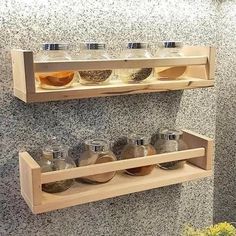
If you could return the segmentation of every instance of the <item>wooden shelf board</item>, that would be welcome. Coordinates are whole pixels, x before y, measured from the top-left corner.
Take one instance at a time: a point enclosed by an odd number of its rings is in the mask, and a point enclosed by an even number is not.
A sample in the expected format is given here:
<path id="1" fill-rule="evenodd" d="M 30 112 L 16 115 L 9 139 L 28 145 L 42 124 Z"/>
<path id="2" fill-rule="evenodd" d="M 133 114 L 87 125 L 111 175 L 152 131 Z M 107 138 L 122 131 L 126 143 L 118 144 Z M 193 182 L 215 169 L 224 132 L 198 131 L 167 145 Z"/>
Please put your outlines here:
<path id="1" fill-rule="evenodd" d="M 135 84 L 125 84 L 119 81 L 112 81 L 109 85 L 88 86 L 84 86 L 77 83 L 72 87 L 67 89 L 59 90 L 48 90 L 42 89 L 37 87 L 35 93 L 24 94 L 24 93 L 16 89 L 14 92 L 17 97 L 26 102 L 36 102 L 53 101 L 74 99 L 78 99 L 94 97 L 102 97 L 124 95 L 135 94 L 148 93 L 170 91 L 188 89 L 199 88 L 210 87 L 214 86 L 214 80 L 208 80 L 196 78 L 187 77 L 176 80 L 154 80 L 143 83 Z"/>
<path id="2" fill-rule="evenodd" d="M 180 183 L 206 177 L 211 176 L 212 172 L 211 170 L 204 170 L 200 168 L 190 164 L 186 164 L 182 169 L 168 171 L 155 168 L 151 174 L 146 176 L 130 176 L 120 171 L 110 182 L 104 184 L 96 185 L 92 185 L 80 183 L 76 182 L 71 188 L 64 192 L 55 194 L 51 194 L 43 192 L 42 197 L 42 204 L 31 207 L 34 213 L 41 213 L 54 210 L 72 206 L 85 203 L 92 202 L 100 200 L 142 191 Z"/>
<path id="3" fill-rule="evenodd" d="M 180 66 L 202 65 L 206 65 L 208 60 L 208 56 L 186 56 L 184 57 L 178 57 L 154 58 L 146 59 L 148 58 L 141 59 L 143 58 L 127 59 L 120 59 L 98 60 L 78 60 L 62 61 L 40 62 L 34 61 L 34 72 L 49 72 L 65 70 L 96 70 L 113 69 L 134 68 L 157 67 Z"/>

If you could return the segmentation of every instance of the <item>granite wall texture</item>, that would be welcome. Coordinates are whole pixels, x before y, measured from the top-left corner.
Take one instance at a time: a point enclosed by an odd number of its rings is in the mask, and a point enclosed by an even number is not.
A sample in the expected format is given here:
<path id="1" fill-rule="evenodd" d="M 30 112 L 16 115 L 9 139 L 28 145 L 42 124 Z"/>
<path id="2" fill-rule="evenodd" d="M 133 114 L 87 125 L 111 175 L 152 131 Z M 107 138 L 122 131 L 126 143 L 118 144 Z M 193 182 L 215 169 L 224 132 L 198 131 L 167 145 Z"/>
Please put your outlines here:
<path id="1" fill-rule="evenodd" d="M 236 138 L 235 134 L 236 130 L 235 120 L 236 110 L 236 45 L 235 41 L 236 39 L 236 1 L 223 1 L 220 5 L 219 10 L 218 37 L 219 41 L 218 60 L 218 67 L 219 75 L 217 81 L 217 103 L 216 136 L 216 152 L 215 161 L 214 208 L 214 220 L 217 222 L 227 220 L 236 224 Z"/>
<path id="2" fill-rule="evenodd" d="M 42 146 L 47 138 L 52 134 L 57 135 L 67 144 L 71 146 L 71 155 L 77 159 L 82 140 L 96 136 L 102 136 L 117 142 L 122 137 L 133 131 L 145 132 L 150 135 L 161 126 L 174 126 L 188 128 L 214 138 L 215 128 L 216 91 L 220 94 L 218 100 L 220 112 L 217 117 L 217 141 L 219 145 L 216 161 L 216 188 L 223 187 L 230 177 L 226 169 L 219 168 L 223 163 L 231 168 L 232 173 L 233 151 L 224 153 L 224 162 L 219 154 L 228 145 L 228 129 L 234 128 L 232 120 L 235 107 L 233 99 L 229 110 L 227 100 L 231 96 L 235 96 L 233 86 L 226 84 L 225 75 L 234 86 L 235 73 L 232 67 L 234 61 L 225 55 L 231 56 L 229 41 L 236 36 L 227 31 L 228 24 L 235 29 L 227 10 L 234 14 L 231 6 L 235 6 L 235 1 L 220 2 L 207 0 L 158 0 L 109 0 L 105 1 L 99 0 L 48 0 L 29 1 L 23 0 L 2 0 L 0 4 L 0 85 L 1 106 L 0 115 L 0 174 L 1 178 L 0 187 L 0 235 L 80 235 L 84 236 L 103 235 L 141 235 L 178 236 L 184 224 L 192 224 L 199 227 L 211 224 L 213 219 L 213 178 L 152 190 L 52 212 L 41 215 L 33 216 L 19 194 L 18 150 L 23 146 L 32 152 Z M 108 45 L 111 51 L 117 50 L 121 42 L 134 39 L 155 41 L 173 38 L 191 44 L 214 45 L 219 44 L 218 25 L 223 30 L 220 39 L 229 45 L 227 52 L 220 44 L 219 65 L 216 75 L 217 81 L 217 88 L 144 95 L 138 95 L 34 104 L 25 104 L 12 96 L 12 75 L 9 48 L 35 49 L 39 43 L 46 41 L 67 41 L 76 44 L 80 41 L 93 40 L 102 40 L 113 43 Z M 232 200 L 223 197 L 216 192 L 217 206 L 221 205 L 223 201 L 231 212 L 231 219 L 233 219 Z M 227 215 L 215 210 L 217 219 L 226 219 Z M 224 114 L 225 106 L 231 113 Z M 228 122 L 228 128 L 223 124 L 224 120 Z M 232 132 L 232 146 L 235 139 Z M 219 14 L 225 18 L 219 20 Z M 224 64 L 230 69 L 225 70 Z"/>

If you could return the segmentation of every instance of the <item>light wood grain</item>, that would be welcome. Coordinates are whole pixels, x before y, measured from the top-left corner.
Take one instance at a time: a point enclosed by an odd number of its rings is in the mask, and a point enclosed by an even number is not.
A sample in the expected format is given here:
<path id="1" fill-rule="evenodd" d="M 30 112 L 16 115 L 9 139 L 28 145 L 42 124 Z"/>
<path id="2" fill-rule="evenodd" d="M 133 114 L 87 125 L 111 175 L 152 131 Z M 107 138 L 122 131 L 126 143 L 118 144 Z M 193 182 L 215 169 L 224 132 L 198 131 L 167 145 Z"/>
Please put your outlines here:
<path id="1" fill-rule="evenodd" d="M 109 182 L 105 184 L 96 185 L 92 185 L 77 183 L 71 188 L 64 192 L 56 194 L 49 194 L 43 192 L 43 198 L 42 205 L 35 206 L 34 213 L 41 213 L 85 203 L 92 202 L 100 200 L 123 195 L 146 190 L 184 182 L 206 177 L 211 175 L 213 173 L 210 171 L 206 171 L 194 166 L 186 164 L 184 168 L 176 170 L 167 171 L 156 168 L 153 171 L 150 175 L 139 177 L 141 176 L 130 176 L 122 173 L 118 174 Z"/>
<path id="2" fill-rule="evenodd" d="M 88 60 L 90 61 L 78 60 L 64 61 L 34 62 L 35 72 L 53 72 L 57 71 L 90 70 L 101 70 L 112 69 L 135 68 L 147 68 L 171 66 L 195 65 L 205 65 L 207 62 L 207 56 L 192 56 L 190 57 L 183 57 L 173 58 L 175 57 L 167 58 L 149 58 L 143 59 L 139 58 L 131 59 L 120 59 L 98 60 Z"/>
<path id="3" fill-rule="evenodd" d="M 158 163 L 162 163 L 170 161 L 180 160 L 184 160 L 196 157 L 202 156 L 206 153 L 204 148 L 197 148 L 195 149 L 182 151 L 170 153 L 160 154 L 147 157 L 142 157 L 112 162 L 106 163 L 87 166 L 70 169 L 56 171 L 44 173 L 42 173 L 41 178 L 41 183 L 48 183 L 62 180 L 88 176 L 98 174 L 131 168 L 156 164 Z"/>
<path id="4" fill-rule="evenodd" d="M 12 50 L 11 53 L 12 58 L 13 78 L 14 86 L 15 90 L 21 91 L 21 92 L 27 94 L 36 92 L 35 91 L 35 85 L 34 72 L 33 57 L 33 53 L 32 51 L 24 50 Z"/>
<path id="5" fill-rule="evenodd" d="M 39 166 L 27 152 L 20 153 L 20 170 L 21 192 L 24 199 L 31 209 L 34 214 L 45 212 L 62 208 L 113 197 L 160 187 L 192 180 L 209 176 L 212 174 L 212 139 L 188 130 L 184 130 L 183 138 L 190 149 L 182 151 L 170 153 L 154 155 L 149 157 L 143 157 L 112 162 L 75 168 L 64 170 L 45 173 L 41 173 Z M 41 188 L 41 184 L 57 181 L 74 178 L 109 172 L 118 170 L 118 174 L 109 182 L 105 184 L 95 185 L 77 183 L 65 192 L 52 194 L 42 192 Z M 161 163 L 176 160 L 186 160 L 189 162 L 183 168 L 175 170 L 163 170 L 156 168 L 150 175 L 144 176 L 130 176 L 119 171 L 124 169 Z"/>
<path id="6" fill-rule="evenodd" d="M 206 151 L 205 154 L 205 155 L 189 160 L 189 162 L 197 166 L 206 170 L 208 170 L 212 169 L 212 165 L 213 149 L 213 139 L 207 137 L 203 135 L 198 134 L 195 132 L 187 130 L 182 130 L 184 131 L 183 136 L 184 141 L 187 143 L 188 147 L 189 148 L 204 147 Z"/>
<path id="7" fill-rule="evenodd" d="M 207 63 L 206 66 L 206 70 L 207 76 L 209 80 L 213 80 L 215 75 L 215 71 L 216 61 L 215 56 L 216 58 L 216 49 L 212 47 L 211 46 L 210 50 Z"/>
<path id="8" fill-rule="evenodd" d="M 101 97 L 134 94 L 159 92 L 209 87 L 211 87 L 215 84 L 213 80 L 215 67 L 215 48 L 201 47 L 196 46 L 192 47 L 183 47 L 184 57 L 159 58 L 141 59 L 115 59 L 107 60 L 85 61 L 76 60 L 76 61 L 39 62 L 33 62 L 33 51 L 17 50 L 13 50 L 12 53 L 13 68 L 14 90 L 14 95 L 25 102 L 41 102 L 62 100 L 77 99 L 95 97 Z M 160 67 L 177 67 L 179 66 L 187 66 L 187 69 L 182 78 L 179 78 L 175 80 L 166 80 L 162 81 L 155 78 L 143 82 L 138 84 L 125 84 L 120 81 L 112 81 L 109 85 L 89 86 L 84 86 L 77 84 L 70 88 L 62 90 L 43 90 L 35 87 L 35 72 L 43 72 L 67 70 L 93 70 L 100 69 L 129 68 Z"/>
<path id="9" fill-rule="evenodd" d="M 32 210 L 34 206 L 42 204 L 41 203 L 42 198 L 41 181 L 41 171 L 40 167 L 27 152 L 20 152 L 19 155 L 19 167 L 20 177 L 21 193 L 29 207 L 30 207 Z"/>
<path id="10" fill-rule="evenodd" d="M 167 80 L 163 81 L 157 80 L 149 83 L 133 84 L 123 84 L 120 82 L 113 81 L 110 85 L 90 86 L 84 86 L 77 84 L 71 88 L 66 89 L 62 90 L 49 90 L 37 89 L 36 93 L 28 94 L 28 98 L 27 102 L 40 102 L 51 101 L 66 100 L 87 98 L 96 97 L 101 97 L 116 96 L 136 94 L 150 93 L 159 92 L 172 91 L 186 89 L 190 89 L 206 87 L 211 87 L 215 84 L 213 80 L 206 80 L 194 78 L 183 78 L 178 80 Z"/>

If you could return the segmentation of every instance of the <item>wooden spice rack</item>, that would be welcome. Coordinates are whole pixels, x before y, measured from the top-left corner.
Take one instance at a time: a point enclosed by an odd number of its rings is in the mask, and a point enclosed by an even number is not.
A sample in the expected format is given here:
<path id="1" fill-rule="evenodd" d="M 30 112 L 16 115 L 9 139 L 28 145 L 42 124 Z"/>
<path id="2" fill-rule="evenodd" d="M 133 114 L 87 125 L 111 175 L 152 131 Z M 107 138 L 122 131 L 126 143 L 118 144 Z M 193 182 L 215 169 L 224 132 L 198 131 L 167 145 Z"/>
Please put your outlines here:
<path id="1" fill-rule="evenodd" d="M 42 173 L 39 164 L 26 152 L 19 153 L 20 172 L 21 194 L 33 213 L 37 214 L 76 205 L 100 200 L 150 189 L 176 184 L 209 176 L 212 174 L 212 162 L 213 140 L 204 136 L 195 133 L 190 131 L 184 130 L 183 138 L 189 148 L 188 150 L 163 154 L 153 155 L 151 158 L 143 157 L 133 159 L 121 160 L 113 162 L 93 165 L 57 171 Z M 42 191 L 42 184 L 63 180 L 110 172 L 111 171 L 118 171 L 115 177 L 109 183 L 94 185 L 76 182 L 70 189 L 60 193 L 51 194 Z M 121 170 L 171 161 L 177 160 L 187 160 L 187 164 L 183 168 L 175 170 L 162 170 L 156 167 L 152 173 L 146 176 L 130 176 L 126 174 Z"/>
<path id="2" fill-rule="evenodd" d="M 184 57 L 159 58 L 143 59 L 122 59 L 100 60 L 83 61 L 79 60 L 46 62 L 40 62 L 34 61 L 33 52 L 25 50 L 12 50 L 13 80 L 14 78 L 14 95 L 25 102 L 40 102 L 61 100 L 76 99 L 94 97 L 114 96 L 121 95 L 147 93 L 197 88 L 210 87 L 214 85 L 215 57 L 215 49 L 211 47 L 205 47 L 194 46 L 183 48 Z M 154 78 L 145 82 L 133 84 L 126 84 L 119 81 L 113 81 L 107 85 L 90 86 L 80 85 L 79 83 L 75 83 L 73 87 L 61 90 L 47 90 L 38 88 L 35 82 L 35 73 L 40 72 L 50 72 L 72 70 L 72 71 L 85 70 L 100 70 L 109 69 L 138 68 L 175 67 L 177 66 L 187 66 L 187 70 L 184 75 L 176 80 L 158 80 Z"/>

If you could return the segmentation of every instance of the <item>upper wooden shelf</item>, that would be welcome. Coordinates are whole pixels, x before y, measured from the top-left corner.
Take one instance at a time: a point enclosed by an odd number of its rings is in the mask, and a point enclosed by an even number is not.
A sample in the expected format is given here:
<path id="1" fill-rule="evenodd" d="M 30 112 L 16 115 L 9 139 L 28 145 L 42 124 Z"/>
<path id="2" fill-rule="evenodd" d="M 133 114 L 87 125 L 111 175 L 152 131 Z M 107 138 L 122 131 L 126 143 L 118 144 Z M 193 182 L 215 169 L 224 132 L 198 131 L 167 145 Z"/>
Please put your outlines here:
<path id="1" fill-rule="evenodd" d="M 13 77 L 14 81 L 14 95 L 25 102 L 40 102 L 61 100 L 76 99 L 92 97 L 115 96 L 119 95 L 145 93 L 157 92 L 196 88 L 209 87 L 214 86 L 215 56 L 215 49 L 211 47 L 202 47 L 195 46 L 191 47 L 184 47 L 183 49 L 184 57 L 157 58 L 145 59 L 122 59 L 100 60 L 92 60 L 84 61 L 80 60 L 62 61 L 39 62 L 34 60 L 32 51 L 22 50 L 12 50 Z M 187 66 L 187 70 L 182 77 L 175 80 L 159 80 L 155 78 L 140 83 L 126 84 L 119 81 L 111 81 L 109 85 L 86 86 L 75 83 L 73 87 L 61 90 L 48 90 L 38 88 L 35 82 L 35 73 L 42 72 L 50 72 L 70 70 L 94 70 L 132 68 L 145 68 L 168 67 L 175 67 L 177 66 Z"/>
<path id="2" fill-rule="evenodd" d="M 169 153 L 159 154 L 148 157 L 142 157 L 123 160 L 74 168 L 56 171 L 41 173 L 41 169 L 37 162 L 31 157 L 29 153 L 25 152 L 20 153 L 20 172 L 21 194 L 32 211 L 35 214 L 63 208 L 76 205 L 100 200 L 127 194 L 184 182 L 206 177 L 212 175 L 212 162 L 213 140 L 204 136 L 185 130 L 183 136 L 184 140 L 190 149 L 182 151 Z M 69 189 L 63 192 L 51 194 L 42 191 L 42 184 L 58 181 L 104 173 L 117 170 L 116 176 L 112 180 L 107 183 L 94 185 L 82 183 L 76 183 Z M 121 170 L 177 160 L 186 160 L 188 161 L 183 168 L 175 170 L 163 170 L 156 168 L 148 176 L 129 176 Z"/>

